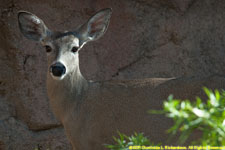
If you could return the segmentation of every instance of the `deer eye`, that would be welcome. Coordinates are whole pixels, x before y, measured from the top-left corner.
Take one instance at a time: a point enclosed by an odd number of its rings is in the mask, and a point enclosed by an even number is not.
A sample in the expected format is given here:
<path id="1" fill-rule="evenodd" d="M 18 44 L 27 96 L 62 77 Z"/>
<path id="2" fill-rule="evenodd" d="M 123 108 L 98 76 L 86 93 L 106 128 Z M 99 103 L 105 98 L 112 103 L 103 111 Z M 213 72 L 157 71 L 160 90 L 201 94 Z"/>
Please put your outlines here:
<path id="1" fill-rule="evenodd" d="M 74 53 L 78 51 L 79 48 L 77 47 L 72 47 L 71 51 Z"/>
<path id="2" fill-rule="evenodd" d="M 50 46 L 46 45 L 45 48 L 47 53 L 51 52 L 52 50 L 52 48 Z"/>

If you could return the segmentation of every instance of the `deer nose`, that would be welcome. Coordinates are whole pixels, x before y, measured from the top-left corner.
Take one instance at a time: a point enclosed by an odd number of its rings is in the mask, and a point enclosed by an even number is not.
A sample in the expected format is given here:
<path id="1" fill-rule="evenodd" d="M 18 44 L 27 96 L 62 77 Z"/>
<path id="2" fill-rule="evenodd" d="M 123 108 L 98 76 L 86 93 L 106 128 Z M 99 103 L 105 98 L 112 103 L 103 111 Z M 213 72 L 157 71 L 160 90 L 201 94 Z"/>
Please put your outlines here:
<path id="1" fill-rule="evenodd" d="M 59 77 L 61 77 L 64 73 L 65 75 L 66 70 L 65 66 L 61 63 L 59 62 L 58 62 L 54 64 L 50 67 L 50 71 L 54 76 Z"/>

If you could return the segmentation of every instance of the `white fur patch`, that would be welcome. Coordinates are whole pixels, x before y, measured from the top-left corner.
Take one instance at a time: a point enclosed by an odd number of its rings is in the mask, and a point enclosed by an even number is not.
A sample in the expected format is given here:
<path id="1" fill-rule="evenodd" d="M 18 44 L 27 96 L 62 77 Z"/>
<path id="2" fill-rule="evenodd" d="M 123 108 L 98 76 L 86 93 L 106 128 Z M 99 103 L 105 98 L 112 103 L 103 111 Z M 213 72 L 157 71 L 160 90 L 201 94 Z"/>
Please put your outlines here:
<path id="1" fill-rule="evenodd" d="M 54 76 L 51 71 L 50 73 L 53 79 L 58 80 L 62 80 L 65 76 L 67 74 L 65 74 L 60 77 Z"/>
<path id="2" fill-rule="evenodd" d="M 77 47 L 79 47 L 79 39 L 78 38 L 74 38 L 74 39 L 71 45 Z"/>
<path id="3" fill-rule="evenodd" d="M 36 24 L 40 24 L 42 22 L 39 20 L 40 19 L 35 16 L 32 16 L 32 21 Z"/>

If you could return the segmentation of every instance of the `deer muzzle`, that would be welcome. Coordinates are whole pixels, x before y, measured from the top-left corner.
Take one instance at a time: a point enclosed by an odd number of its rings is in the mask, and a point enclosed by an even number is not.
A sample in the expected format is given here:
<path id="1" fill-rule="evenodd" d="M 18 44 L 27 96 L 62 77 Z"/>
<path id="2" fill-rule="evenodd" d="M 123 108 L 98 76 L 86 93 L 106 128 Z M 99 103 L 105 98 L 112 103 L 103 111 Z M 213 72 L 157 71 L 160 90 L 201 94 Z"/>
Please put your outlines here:
<path id="1" fill-rule="evenodd" d="M 58 62 L 54 63 L 56 64 L 51 65 L 50 70 L 51 74 L 56 77 L 62 77 L 66 72 L 66 68 L 62 63 Z"/>

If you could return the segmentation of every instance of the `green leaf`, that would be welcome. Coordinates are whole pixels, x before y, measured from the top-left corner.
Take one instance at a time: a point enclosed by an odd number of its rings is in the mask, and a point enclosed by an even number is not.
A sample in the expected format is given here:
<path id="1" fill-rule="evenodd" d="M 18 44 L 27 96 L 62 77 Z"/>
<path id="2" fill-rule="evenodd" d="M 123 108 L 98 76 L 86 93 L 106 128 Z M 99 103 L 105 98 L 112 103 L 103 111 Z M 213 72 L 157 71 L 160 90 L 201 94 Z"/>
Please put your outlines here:
<path id="1" fill-rule="evenodd" d="M 194 145 L 198 145 L 207 146 L 207 145 L 214 146 L 221 146 L 225 145 L 225 90 L 217 90 L 213 91 L 205 87 L 203 88 L 209 99 L 203 100 L 197 96 L 195 102 L 188 100 L 184 100 L 174 99 L 172 94 L 170 95 L 163 105 L 163 110 L 151 110 L 147 112 L 154 114 L 164 114 L 168 117 L 173 119 L 174 125 L 166 131 L 170 134 L 169 138 L 171 138 L 179 133 L 179 140 L 180 144 L 184 143 L 195 130 L 201 130 L 202 134 L 201 138 L 195 141 Z M 149 145 L 153 144 L 141 133 L 136 133 L 129 137 L 125 135 L 118 132 L 120 137 L 117 140 L 114 136 L 115 145 L 107 145 L 112 150 L 128 150 L 129 146 L 136 145 Z"/>
<path id="2" fill-rule="evenodd" d="M 205 118 L 209 118 L 210 116 L 210 115 L 207 111 L 196 108 L 193 108 L 193 113 L 199 117 Z"/>

